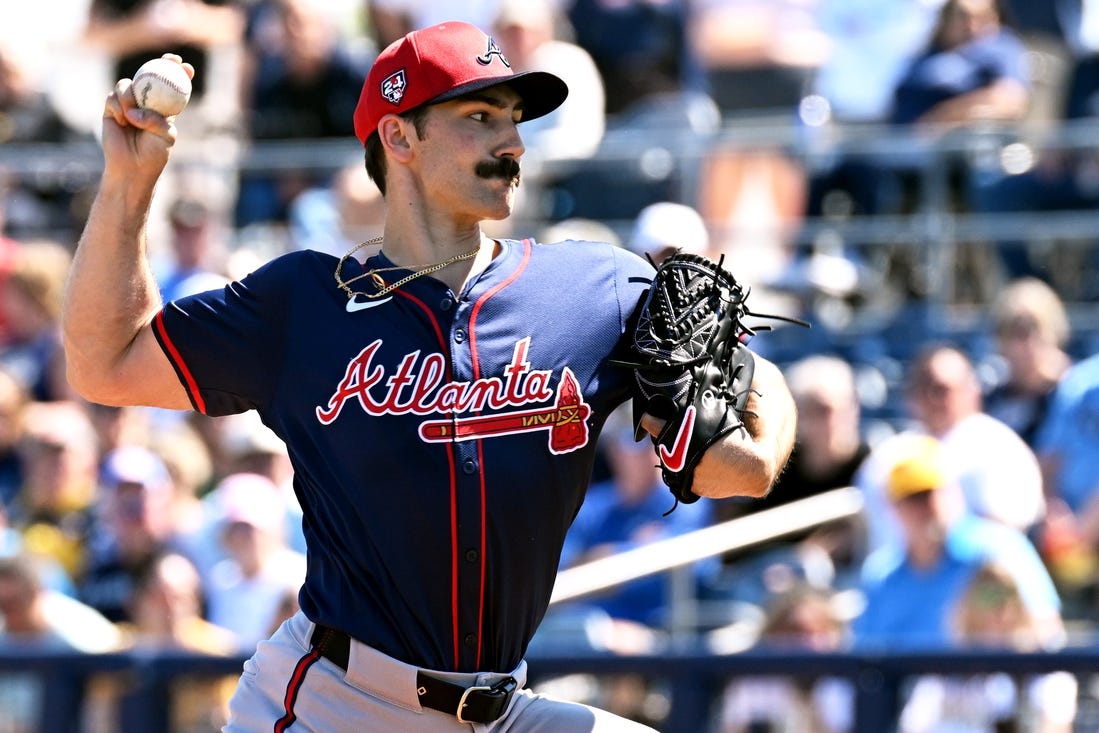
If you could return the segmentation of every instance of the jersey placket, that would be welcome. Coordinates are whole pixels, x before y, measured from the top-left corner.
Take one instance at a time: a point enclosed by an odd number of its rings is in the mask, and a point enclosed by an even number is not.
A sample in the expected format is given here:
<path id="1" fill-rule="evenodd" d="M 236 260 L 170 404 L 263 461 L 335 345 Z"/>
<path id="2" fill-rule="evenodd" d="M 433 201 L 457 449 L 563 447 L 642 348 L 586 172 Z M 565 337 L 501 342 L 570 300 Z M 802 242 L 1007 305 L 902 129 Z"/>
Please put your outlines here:
<path id="1" fill-rule="evenodd" d="M 453 538 L 452 543 L 454 551 L 452 590 L 456 662 L 456 669 L 478 669 L 481 662 L 485 567 L 485 495 L 483 457 L 480 439 L 455 441 L 451 443 L 457 471 L 455 483 Z M 456 312 L 448 334 L 454 381 L 470 381 L 474 380 L 472 344 L 469 331 L 471 304 L 464 298 L 453 303 Z"/>

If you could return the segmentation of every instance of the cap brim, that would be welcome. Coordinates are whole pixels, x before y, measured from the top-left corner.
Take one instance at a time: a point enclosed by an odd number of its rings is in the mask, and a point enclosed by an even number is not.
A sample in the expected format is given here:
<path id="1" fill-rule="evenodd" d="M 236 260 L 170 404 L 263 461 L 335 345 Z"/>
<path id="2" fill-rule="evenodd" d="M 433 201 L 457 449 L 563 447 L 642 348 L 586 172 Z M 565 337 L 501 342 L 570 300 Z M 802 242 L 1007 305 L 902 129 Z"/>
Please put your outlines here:
<path id="1" fill-rule="evenodd" d="M 889 494 L 894 501 L 900 501 L 915 496 L 923 494 L 929 494 L 939 488 L 935 486 L 917 486 L 913 487 L 907 487 L 895 489 L 890 487 Z"/>
<path id="2" fill-rule="evenodd" d="M 470 93 L 501 85 L 507 85 L 516 91 L 522 99 L 523 107 L 521 122 L 539 118 L 553 111 L 563 103 L 568 95 L 568 87 L 564 81 L 552 73 L 541 71 L 529 71 L 507 76 L 482 78 L 454 88 L 424 103 L 431 104 L 452 100 Z"/>

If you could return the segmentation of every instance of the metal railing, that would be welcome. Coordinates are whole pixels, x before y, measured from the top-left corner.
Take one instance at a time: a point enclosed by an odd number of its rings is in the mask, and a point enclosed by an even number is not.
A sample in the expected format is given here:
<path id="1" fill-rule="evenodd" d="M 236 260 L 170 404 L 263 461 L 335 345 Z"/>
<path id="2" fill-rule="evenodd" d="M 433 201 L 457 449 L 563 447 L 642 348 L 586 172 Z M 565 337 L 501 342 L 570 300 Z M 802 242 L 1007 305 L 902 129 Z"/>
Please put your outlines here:
<path id="1" fill-rule="evenodd" d="M 662 684 L 671 704 L 660 730 L 664 733 L 705 733 L 711 729 L 714 704 L 726 684 L 735 677 L 772 675 L 796 679 L 811 679 L 826 676 L 850 679 L 855 691 L 853 733 L 889 733 L 894 730 L 905 682 L 916 674 L 950 674 L 965 675 L 1000 672 L 1019 677 L 1064 670 L 1084 680 L 1099 673 L 1099 645 L 1050 652 L 1019 653 L 1004 651 L 950 650 L 920 652 L 836 652 L 832 653 L 749 651 L 728 655 L 713 654 L 701 649 L 683 649 L 647 656 L 590 655 L 542 656 L 528 659 L 532 683 L 536 690 L 539 680 L 573 674 L 639 676 Z M 117 706 L 118 733 L 171 733 L 172 683 L 179 678 L 238 676 L 244 659 L 166 652 L 99 654 L 50 653 L 12 645 L 0 645 L 0 686 L 6 674 L 37 675 L 43 686 L 37 733 L 71 733 L 81 729 L 82 706 L 89 681 L 100 673 L 125 673 L 130 685 Z"/>

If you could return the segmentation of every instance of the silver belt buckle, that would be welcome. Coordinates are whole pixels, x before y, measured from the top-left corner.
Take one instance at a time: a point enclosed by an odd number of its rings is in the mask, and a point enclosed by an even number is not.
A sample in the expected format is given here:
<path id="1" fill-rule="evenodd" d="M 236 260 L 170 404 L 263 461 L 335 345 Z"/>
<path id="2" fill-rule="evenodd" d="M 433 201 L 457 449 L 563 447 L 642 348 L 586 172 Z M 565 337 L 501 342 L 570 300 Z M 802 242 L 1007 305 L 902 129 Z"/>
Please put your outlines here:
<path id="1" fill-rule="evenodd" d="M 494 687 L 488 686 L 474 686 L 466 689 L 461 696 L 456 714 L 457 722 L 471 724 L 477 721 L 468 721 L 464 719 L 463 714 L 464 708 L 468 705 L 467 700 L 470 694 L 476 691 L 492 691 Z"/>

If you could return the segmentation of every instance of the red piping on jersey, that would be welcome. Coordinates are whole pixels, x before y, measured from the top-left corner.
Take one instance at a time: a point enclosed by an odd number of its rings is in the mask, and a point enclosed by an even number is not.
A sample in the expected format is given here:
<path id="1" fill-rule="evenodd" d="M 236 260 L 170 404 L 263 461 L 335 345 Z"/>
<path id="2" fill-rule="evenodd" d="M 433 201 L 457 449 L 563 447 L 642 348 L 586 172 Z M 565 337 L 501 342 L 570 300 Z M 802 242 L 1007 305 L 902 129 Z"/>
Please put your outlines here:
<path id="1" fill-rule="evenodd" d="M 311 666 L 321 658 L 318 650 L 314 649 L 299 660 L 288 683 L 283 702 L 285 713 L 282 718 L 276 721 L 273 729 L 274 733 L 282 733 L 292 726 L 297 719 L 294 709 L 298 695 L 304 682 L 306 673 Z"/>
<path id="2" fill-rule="evenodd" d="M 454 669 L 458 669 L 460 652 L 459 607 L 459 562 L 457 506 L 457 474 L 453 446 L 446 451 L 450 478 L 450 511 L 451 533 L 452 569 L 451 596 L 452 602 L 452 636 L 454 660 Z M 444 339 L 442 329 L 433 313 L 422 300 L 402 290 L 396 290 L 397 294 L 409 300 L 423 310 L 432 326 L 440 346 L 440 352 L 446 357 L 446 380 L 451 381 L 453 377 L 452 364 L 447 343 Z"/>
<path id="3" fill-rule="evenodd" d="M 154 317 L 154 326 L 168 352 L 170 358 L 177 367 L 184 380 L 184 385 L 190 396 L 192 402 L 197 410 L 202 414 L 206 414 L 206 405 L 198 387 L 197 383 L 174 343 L 167 333 L 163 319 L 163 309 Z"/>
<path id="4" fill-rule="evenodd" d="M 477 440 L 478 462 L 482 469 L 480 473 L 481 534 L 480 539 L 480 583 L 477 634 L 477 652 L 476 663 L 479 670 L 481 662 L 482 637 L 486 579 L 487 513 L 487 497 L 484 467 L 483 440 Z M 524 246 L 523 258 L 515 271 L 504 280 L 489 290 L 472 307 L 468 330 L 472 362 L 473 376 L 475 380 L 481 378 L 476 342 L 476 321 L 482 306 L 492 297 L 515 281 L 526 268 L 532 253 L 531 240 L 525 239 L 521 242 Z"/>
<path id="5" fill-rule="evenodd" d="M 476 335 L 475 324 L 480 310 L 486 302 L 517 279 L 521 274 L 529 262 L 532 252 L 531 244 L 529 239 L 523 239 L 524 251 L 522 259 L 516 270 L 504 280 L 486 292 L 474 305 L 471 311 L 469 330 L 470 345 L 472 356 L 473 373 L 474 379 L 480 379 L 479 361 L 476 346 Z"/>

